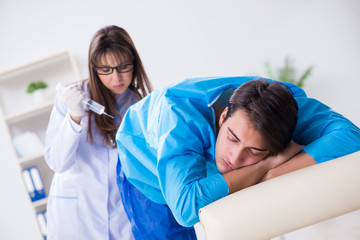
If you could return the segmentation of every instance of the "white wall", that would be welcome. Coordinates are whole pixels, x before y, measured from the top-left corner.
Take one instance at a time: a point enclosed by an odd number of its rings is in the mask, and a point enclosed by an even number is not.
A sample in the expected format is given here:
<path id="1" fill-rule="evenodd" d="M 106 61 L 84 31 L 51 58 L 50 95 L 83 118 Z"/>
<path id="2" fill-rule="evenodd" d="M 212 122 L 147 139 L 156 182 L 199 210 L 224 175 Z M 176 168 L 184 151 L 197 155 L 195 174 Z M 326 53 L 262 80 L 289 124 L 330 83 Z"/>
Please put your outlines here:
<path id="1" fill-rule="evenodd" d="M 360 2 L 356 0 L 297 0 L 293 1 L 281 0 L 198 0 L 173 1 L 159 0 L 152 1 L 142 0 L 116 0 L 112 1 L 76 0 L 52 1 L 0 0 L 0 72 L 30 61 L 68 48 L 75 56 L 83 77 L 87 77 L 87 52 L 91 36 L 103 25 L 114 24 L 124 27 L 132 36 L 155 87 L 159 87 L 188 77 L 222 75 L 245 75 L 264 74 L 264 61 L 269 60 L 275 68 L 281 65 L 286 55 L 293 57 L 300 73 L 312 64 L 315 70 L 305 88 L 309 96 L 317 98 L 351 119 L 356 125 L 360 126 L 360 110 L 355 108 L 360 101 L 360 95 L 357 91 L 360 87 L 360 82 L 357 75 L 360 64 Z"/>
<path id="2" fill-rule="evenodd" d="M 153 0 L 105 0 L 101 1 L 85 0 L 42 1 L 38 0 L 0 0 L 0 72 L 7 70 L 66 49 L 70 50 L 79 65 L 82 77 L 87 77 L 87 54 L 90 38 L 103 25 L 115 24 L 124 27 L 132 36 L 155 88 L 190 77 L 203 76 L 246 75 L 264 75 L 264 64 L 268 59 L 274 67 L 279 67 L 287 54 L 294 59 L 300 73 L 310 65 L 314 66 L 313 75 L 307 80 L 305 89 L 310 97 L 317 98 L 352 120 L 356 125 L 360 127 L 360 113 L 358 105 L 360 101 L 358 72 L 360 65 L 360 1 L 356 0 L 231 0 L 189 0 L 181 1 Z M 6 179 L 0 178 L 1 186 Z M 0 225 L 5 220 L 0 219 Z"/>

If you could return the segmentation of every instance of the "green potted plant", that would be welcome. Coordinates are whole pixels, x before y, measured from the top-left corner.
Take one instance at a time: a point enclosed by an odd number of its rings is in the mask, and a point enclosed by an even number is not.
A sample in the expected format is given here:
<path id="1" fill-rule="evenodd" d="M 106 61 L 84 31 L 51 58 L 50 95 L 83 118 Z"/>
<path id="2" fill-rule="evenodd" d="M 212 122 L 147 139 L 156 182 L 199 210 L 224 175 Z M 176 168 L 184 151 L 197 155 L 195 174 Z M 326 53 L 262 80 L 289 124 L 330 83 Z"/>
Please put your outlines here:
<path id="1" fill-rule="evenodd" d="M 29 84 L 26 90 L 26 93 L 34 95 L 33 96 L 34 102 L 39 103 L 43 102 L 44 100 L 44 91 L 48 86 L 48 85 L 45 81 L 41 80 L 37 81 L 34 81 Z"/>
<path id="2" fill-rule="evenodd" d="M 265 64 L 266 74 L 267 74 L 269 78 L 280 81 L 293 83 L 297 85 L 297 86 L 301 88 L 304 87 L 305 80 L 311 75 L 312 70 L 312 66 L 308 67 L 302 75 L 298 78 L 296 78 L 296 70 L 293 64 L 293 60 L 289 57 L 287 56 L 285 59 L 285 63 L 284 67 L 278 69 L 277 71 L 277 75 L 274 75 L 269 62 L 268 60 Z"/>

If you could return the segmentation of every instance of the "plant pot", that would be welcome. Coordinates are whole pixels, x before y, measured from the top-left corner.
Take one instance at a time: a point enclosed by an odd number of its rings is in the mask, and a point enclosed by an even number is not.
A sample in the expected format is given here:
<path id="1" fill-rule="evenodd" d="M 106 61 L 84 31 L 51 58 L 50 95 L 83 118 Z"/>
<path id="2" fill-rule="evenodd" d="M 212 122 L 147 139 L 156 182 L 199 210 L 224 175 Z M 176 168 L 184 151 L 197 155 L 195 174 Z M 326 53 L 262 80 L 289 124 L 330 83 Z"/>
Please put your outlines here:
<path id="1" fill-rule="evenodd" d="M 37 104 L 43 103 L 45 100 L 45 96 L 44 91 L 46 90 L 42 89 L 37 89 L 39 90 L 36 90 L 32 93 L 33 97 L 33 102 Z"/>

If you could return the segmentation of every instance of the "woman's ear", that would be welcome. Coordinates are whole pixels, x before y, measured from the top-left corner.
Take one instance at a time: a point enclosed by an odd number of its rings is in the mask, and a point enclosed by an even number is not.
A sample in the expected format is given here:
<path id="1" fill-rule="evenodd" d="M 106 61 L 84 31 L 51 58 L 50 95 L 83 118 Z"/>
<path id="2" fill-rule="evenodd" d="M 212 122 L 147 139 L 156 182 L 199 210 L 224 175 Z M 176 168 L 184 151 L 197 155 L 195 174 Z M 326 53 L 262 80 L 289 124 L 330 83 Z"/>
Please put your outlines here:
<path id="1" fill-rule="evenodd" d="M 228 107 L 226 107 L 221 114 L 219 120 L 219 127 L 221 127 L 222 123 L 223 123 L 228 111 Z"/>

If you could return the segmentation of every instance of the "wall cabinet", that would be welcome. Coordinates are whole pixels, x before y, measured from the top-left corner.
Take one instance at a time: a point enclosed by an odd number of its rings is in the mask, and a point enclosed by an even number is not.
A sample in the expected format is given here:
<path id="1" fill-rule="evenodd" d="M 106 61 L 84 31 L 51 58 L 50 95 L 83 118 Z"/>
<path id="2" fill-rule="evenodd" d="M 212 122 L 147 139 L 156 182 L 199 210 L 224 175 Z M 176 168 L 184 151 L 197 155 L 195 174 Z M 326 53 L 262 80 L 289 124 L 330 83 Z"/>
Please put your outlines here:
<path id="1" fill-rule="evenodd" d="M 46 239 L 46 232 L 44 232 L 44 223 L 46 223 L 46 214 L 42 215 L 46 210 L 47 198 L 53 175 L 53 173 L 47 165 L 44 159 L 44 145 L 45 135 L 56 92 L 56 85 L 60 82 L 65 84 L 81 80 L 77 65 L 68 51 L 65 51 L 30 63 L 2 73 L 0 73 L 0 119 L 6 127 L 5 136 L 5 141 L 11 142 L 12 149 L 8 155 L 2 156 L 16 162 L 24 183 L 23 190 L 27 192 L 29 205 L 32 209 L 34 214 L 34 221 L 37 221 L 41 233 Z M 38 90 L 30 94 L 26 92 L 27 88 L 31 82 L 35 82 L 41 80 L 47 83 L 48 87 L 42 90 Z M 44 194 L 31 195 L 31 190 L 40 193 L 41 186 Z"/>

